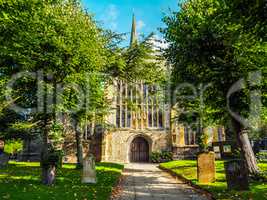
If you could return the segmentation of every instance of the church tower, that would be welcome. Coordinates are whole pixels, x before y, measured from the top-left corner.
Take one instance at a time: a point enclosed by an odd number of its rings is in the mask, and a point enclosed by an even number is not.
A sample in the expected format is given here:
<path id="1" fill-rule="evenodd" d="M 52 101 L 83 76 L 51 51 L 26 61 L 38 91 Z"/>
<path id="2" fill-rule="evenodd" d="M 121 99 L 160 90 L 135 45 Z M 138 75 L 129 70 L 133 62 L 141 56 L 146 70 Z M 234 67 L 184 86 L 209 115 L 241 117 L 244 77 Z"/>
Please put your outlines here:
<path id="1" fill-rule="evenodd" d="M 133 15 L 132 24 L 131 37 L 130 42 L 130 46 L 132 46 L 138 42 L 137 36 L 136 21 L 134 13 Z"/>

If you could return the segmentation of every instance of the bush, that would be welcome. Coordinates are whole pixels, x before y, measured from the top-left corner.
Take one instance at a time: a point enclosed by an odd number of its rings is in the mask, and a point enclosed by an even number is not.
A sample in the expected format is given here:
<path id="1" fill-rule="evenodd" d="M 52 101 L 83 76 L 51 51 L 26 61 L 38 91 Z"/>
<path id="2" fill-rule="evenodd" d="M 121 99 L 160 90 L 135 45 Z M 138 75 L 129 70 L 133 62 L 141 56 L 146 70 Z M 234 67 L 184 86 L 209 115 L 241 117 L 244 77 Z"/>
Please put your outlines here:
<path id="1" fill-rule="evenodd" d="M 18 153 L 23 150 L 23 142 L 20 140 L 7 140 L 5 143 L 4 147 L 4 151 L 5 153 L 13 155 L 13 154 Z"/>
<path id="2" fill-rule="evenodd" d="M 168 151 L 164 151 L 160 152 L 152 152 L 151 157 L 151 161 L 154 163 L 160 163 L 172 161 L 173 156 L 172 152 Z"/>
<path id="3" fill-rule="evenodd" d="M 262 162 L 266 162 L 267 160 L 267 152 L 259 152 L 259 154 L 258 152 L 256 156 L 258 160 L 258 161 Z"/>

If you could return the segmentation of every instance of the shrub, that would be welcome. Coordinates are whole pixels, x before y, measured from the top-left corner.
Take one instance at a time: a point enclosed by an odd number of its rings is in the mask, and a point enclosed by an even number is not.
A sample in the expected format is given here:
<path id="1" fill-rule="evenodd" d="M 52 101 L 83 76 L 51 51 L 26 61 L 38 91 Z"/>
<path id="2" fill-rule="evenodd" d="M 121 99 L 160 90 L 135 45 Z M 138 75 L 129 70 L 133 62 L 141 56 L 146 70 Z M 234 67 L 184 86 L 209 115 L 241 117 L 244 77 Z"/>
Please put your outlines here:
<path id="1" fill-rule="evenodd" d="M 23 142 L 20 140 L 7 140 L 5 143 L 4 148 L 4 152 L 8 154 L 12 154 L 12 155 L 16 153 L 18 153 L 23 150 Z"/>
<path id="2" fill-rule="evenodd" d="M 267 152 L 259 152 L 259 154 L 258 152 L 256 156 L 259 161 L 262 162 L 264 161 L 265 163 L 267 160 Z"/>
<path id="3" fill-rule="evenodd" d="M 152 152 L 151 157 L 151 161 L 154 163 L 158 163 L 167 162 L 171 161 L 173 156 L 172 152 L 168 151 L 163 151 L 161 152 Z"/>

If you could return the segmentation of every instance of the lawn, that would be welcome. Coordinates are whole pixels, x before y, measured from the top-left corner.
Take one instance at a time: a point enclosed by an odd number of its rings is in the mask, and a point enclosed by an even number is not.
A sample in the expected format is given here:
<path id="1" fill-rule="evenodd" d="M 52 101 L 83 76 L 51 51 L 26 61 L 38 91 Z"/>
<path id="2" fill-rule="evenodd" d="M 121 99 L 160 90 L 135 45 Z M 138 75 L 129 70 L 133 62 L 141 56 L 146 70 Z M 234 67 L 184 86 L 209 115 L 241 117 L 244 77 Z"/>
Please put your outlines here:
<path id="1" fill-rule="evenodd" d="M 107 200 L 111 194 L 112 188 L 118 180 L 121 174 L 123 167 L 122 165 L 109 163 L 98 163 L 96 167 L 97 173 L 97 184 L 81 184 L 81 170 L 76 170 L 74 165 L 71 164 L 63 165 L 63 168 L 57 171 L 57 177 L 55 185 L 50 187 L 42 185 L 40 182 L 40 171 L 41 171 L 39 163 L 24 163 L 10 162 L 7 168 L 3 169 L 0 169 L 0 199 L 23 200 L 29 200 L 36 199 L 45 200 L 49 199 L 60 200 Z"/>
<path id="2" fill-rule="evenodd" d="M 252 182 L 250 185 L 250 191 L 244 192 L 231 191 L 227 191 L 227 186 L 225 177 L 224 166 L 224 161 L 216 161 L 216 182 L 208 184 L 202 184 L 198 183 L 197 178 L 197 165 L 196 161 L 188 160 L 184 160 L 182 161 L 174 161 L 166 163 L 162 163 L 160 166 L 163 168 L 168 169 L 181 176 L 193 182 L 192 183 L 201 187 L 213 194 L 216 199 L 233 200 L 238 200 L 236 199 L 244 200 L 248 199 L 257 200 L 263 200 L 267 199 L 267 184 L 260 182 Z M 259 166 L 263 173 L 267 174 L 267 163 L 260 163 Z"/>

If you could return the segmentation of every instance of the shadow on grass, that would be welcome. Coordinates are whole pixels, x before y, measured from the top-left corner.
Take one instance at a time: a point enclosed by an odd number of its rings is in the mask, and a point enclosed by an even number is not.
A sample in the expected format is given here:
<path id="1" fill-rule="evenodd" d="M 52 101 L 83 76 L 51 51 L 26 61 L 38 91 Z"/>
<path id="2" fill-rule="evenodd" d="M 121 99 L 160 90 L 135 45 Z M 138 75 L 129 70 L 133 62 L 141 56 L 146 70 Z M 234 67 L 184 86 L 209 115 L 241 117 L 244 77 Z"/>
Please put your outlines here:
<path id="1" fill-rule="evenodd" d="M 96 166 L 108 167 L 109 168 L 114 168 L 122 170 L 124 169 L 124 166 L 120 164 L 112 163 L 108 163 L 102 162 L 104 163 L 97 163 Z"/>
<path id="2" fill-rule="evenodd" d="M 5 169 L 1 170 L 2 174 L 0 174 L 0 199 L 6 198 L 14 200 L 23 199 L 57 199 L 61 200 L 62 199 L 66 200 L 79 199 L 106 200 L 108 199 L 113 187 L 117 182 L 121 174 L 121 170 L 123 169 L 123 165 L 108 163 L 96 163 L 97 179 L 97 184 L 85 184 L 81 183 L 82 170 L 75 169 L 75 165 L 71 164 L 63 165 L 63 168 L 57 170 L 55 185 L 49 187 L 42 184 L 40 176 L 41 174 L 41 167 L 31 166 L 31 163 L 10 163 Z"/>

